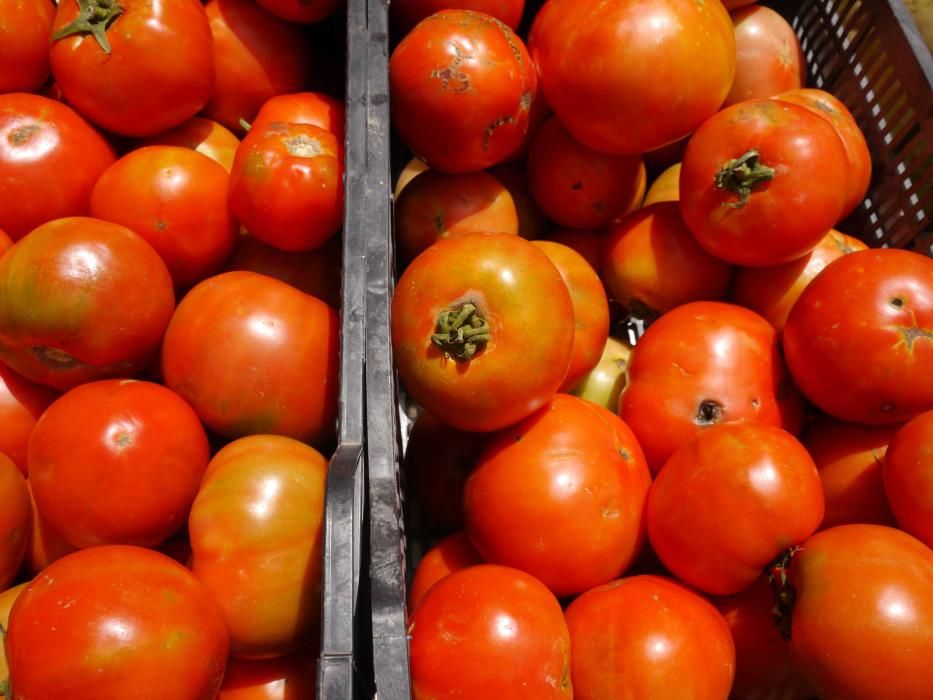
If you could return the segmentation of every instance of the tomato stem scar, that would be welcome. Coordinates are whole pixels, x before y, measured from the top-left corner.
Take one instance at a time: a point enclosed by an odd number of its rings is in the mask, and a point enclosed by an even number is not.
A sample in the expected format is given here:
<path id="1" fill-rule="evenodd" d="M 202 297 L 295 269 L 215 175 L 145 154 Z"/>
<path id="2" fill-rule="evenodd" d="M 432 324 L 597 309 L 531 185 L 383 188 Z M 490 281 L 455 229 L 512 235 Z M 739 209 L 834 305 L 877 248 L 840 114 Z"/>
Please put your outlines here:
<path id="1" fill-rule="evenodd" d="M 445 358 L 453 358 L 460 361 L 467 361 L 491 339 L 490 327 L 488 322 L 479 314 L 474 304 L 468 302 L 452 310 L 447 310 L 440 313 L 437 320 L 436 331 L 431 338 L 432 343 L 443 350 Z"/>
<path id="2" fill-rule="evenodd" d="M 739 196 L 739 201 L 722 204 L 732 208 L 741 208 L 745 206 L 755 185 L 772 180 L 775 176 L 775 170 L 761 163 L 758 150 L 752 149 L 740 157 L 726 162 L 715 175 L 715 183 L 717 188 L 727 190 Z"/>

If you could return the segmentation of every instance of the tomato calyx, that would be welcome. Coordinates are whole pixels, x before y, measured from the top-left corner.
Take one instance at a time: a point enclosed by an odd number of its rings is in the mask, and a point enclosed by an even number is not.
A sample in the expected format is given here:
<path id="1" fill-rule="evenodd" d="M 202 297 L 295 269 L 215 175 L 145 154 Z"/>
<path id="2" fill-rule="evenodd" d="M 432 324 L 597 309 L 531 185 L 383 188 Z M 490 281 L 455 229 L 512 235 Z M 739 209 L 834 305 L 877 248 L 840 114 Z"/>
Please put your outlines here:
<path id="1" fill-rule="evenodd" d="M 454 358 L 459 361 L 469 361 L 491 338 L 490 325 L 479 313 L 475 305 L 467 301 L 453 310 L 447 310 L 440 313 L 437 320 L 436 331 L 431 338 L 432 343 L 443 350 L 446 359 Z"/>
<path id="2" fill-rule="evenodd" d="M 125 8 L 115 0 L 75 0 L 79 7 L 79 13 L 77 18 L 52 35 L 52 40 L 56 41 L 73 35 L 89 33 L 93 36 L 105 54 L 111 54 L 111 47 L 106 36 L 106 31 L 118 17 L 125 12 Z"/>
<path id="3" fill-rule="evenodd" d="M 753 188 L 758 184 L 772 180 L 776 174 L 775 170 L 761 163 L 759 150 L 751 149 L 739 158 L 727 161 L 716 174 L 715 179 L 716 187 L 736 194 L 739 198 L 739 202 L 724 202 L 723 206 L 734 208 L 743 208 L 747 203 Z"/>
<path id="4" fill-rule="evenodd" d="M 765 572 L 768 577 L 774 596 L 775 604 L 772 610 L 775 624 L 779 632 L 784 639 L 791 639 L 791 625 L 792 613 L 796 598 L 796 591 L 789 582 L 788 571 L 793 558 L 802 548 L 795 546 L 780 554 L 775 561 L 766 568 Z"/>

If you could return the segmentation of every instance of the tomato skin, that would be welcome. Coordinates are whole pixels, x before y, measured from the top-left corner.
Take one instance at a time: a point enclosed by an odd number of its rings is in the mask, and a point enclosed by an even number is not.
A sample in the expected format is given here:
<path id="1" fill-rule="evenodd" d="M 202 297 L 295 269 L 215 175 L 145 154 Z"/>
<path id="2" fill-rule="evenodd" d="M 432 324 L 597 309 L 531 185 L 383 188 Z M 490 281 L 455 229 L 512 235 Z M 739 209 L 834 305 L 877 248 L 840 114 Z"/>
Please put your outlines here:
<path id="1" fill-rule="evenodd" d="M 194 287 L 179 305 L 166 332 L 162 349 L 162 368 L 166 385 L 188 401 L 208 427 L 226 437 L 238 437 L 260 433 L 284 435 L 316 444 L 328 443 L 334 435 L 337 407 L 339 320 L 337 313 L 325 303 L 275 279 L 243 270 L 214 276 Z"/>
<path id="2" fill-rule="evenodd" d="M 484 13 L 496 18 L 513 30 L 517 30 L 523 14 L 525 4 L 524 0 L 397 0 L 391 4 L 391 18 L 402 34 L 408 33 L 420 22 L 431 15 L 444 10 L 453 9 L 461 9 Z"/>
<path id="3" fill-rule="evenodd" d="M 911 420 L 896 433 L 886 456 L 883 472 L 885 492 L 893 510 L 900 528 L 911 534 L 933 548 L 933 411 L 927 411 Z"/>
<path id="4" fill-rule="evenodd" d="M 24 571 L 31 575 L 37 574 L 53 562 L 77 550 L 62 535 L 53 529 L 39 511 L 35 502 L 30 481 L 26 479 L 30 495 L 32 516 L 23 566 Z"/>
<path id="5" fill-rule="evenodd" d="M 223 682 L 215 700 L 308 700 L 316 697 L 316 670 L 313 650 L 301 649 L 287 656 L 259 660 L 231 659 L 228 663 Z"/>
<path id="6" fill-rule="evenodd" d="M 178 125 L 195 115 L 208 102 L 214 77 L 214 64 L 210 27 L 202 5 L 198 0 L 120 0 L 123 11 L 105 31 L 111 49 L 109 53 L 87 32 L 52 40 L 50 55 L 52 73 L 66 101 L 92 122 L 114 133 L 136 137 L 153 135 Z M 59 3 L 52 31 L 58 33 L 80 16 L 78 2 Z"/>
<path id="7" fill-rule="evenodd" d="M 783 336 L 784 353 L 795 383 L 807 398 L 825 412 L 841 420 L 876 425 L 901 423 L 933 407 L 933 331 L 933 260 L 917 253 L 894 249 L 873 249 L 849 254 L 830 263 L 805 289 L 790 312 Z"/>
<path id="8" fill-rule="evenodd" d="M 56 8 L 51 0 L 39 0 L 35 2 L 23 3 L 16 0 L 1 0 L 0 5 L 0 15 L 4 20 L 0 33 L 0 93 L 23 92 L 34 92 L 41 88 L 50 75 L 48 41 Z"/>
<path id="9" fill-rule="evenodd" d="M 399 175 L 394 189 L 393 196 L 396 201 L 399 199 L 401 193 L 416 177 L 430 169 L 426 163 L 416 156 L 413 156 Z"/>
<path id="10" fill-rule="evenodd" d="M 15 463 L 24 476 L 28 475 L 27 458 L 28 441 L 38 419 L 52 401 L 56 398 L 57 394 L 46 387 L 30 382 L 15 372 L 4 363 L 0 362 L 0 453 L 5 454 Z"/>
<path id="11" fill-rule="evenodd" d="M 881 525 L 844 525 L 823 531 L 806 541 L 790 564 L 790 582 L 797 594 L 791 620 L 791 650 L 793 662 L 812 683 L 816 696 L 833 700 L 874 700 L 884 698 L 926 698 L 933 683 L 933 637 L 929 632 L 933 624 L 933 552 L 920 541 L 903 532 Z"/>
<path id="12" fill-rule="evenodd" d="M 414 700 L 435 700 L 459 698 L 500 698 L 512 700 L 545 700 L 574 697 L 570 677 L 570 639 L 559 603 L 550 591 L 533 577 L 517 570 L 493 565 L 480 565 L 456 572 L 436 583 L 410 618 L 409 628 L 411 671 Z"/>
<path id="13" fill-rule="evenodd" d="M 23 560 L 27 544 L 30 521 L 32 515 L 30 499 L 26 481 L 19 469 L 8 456 L 0 453 L 0 590 L 4 589 L 15 579 Z"/>
<path id="14" fill-rule="evenodd" d="M 631 351 L 631 345 L 609 336 L 598 364 L 574 387 L 570 393 L 597 404 L 614 413 L 618 412 L 619 398 L 626 382 L 626 369 Z"/>
<path id="15" fill-rule="evenodd" d="M 635 154 L 657 149 L 690 133 L 717 111 L 730 88 L 735 70 L 736 52 L 732 21 L 719 3 L 697 3 L 678 0 L 656 0 L 635 3 L 619 0 L 590 4 L 576 0 L 555 0 L 547 3 L 538 14 L 530 31 L 529 48 L 539 72 L 541 88 L 555 114 L 578 141 L 595 150 L 618 154 Z M 645 70 L 644 66 L 654 66 L 658 70 Z M 659 80 L 659 70 L 667 77 Z"/>
<path id="16" fill-rule="evenodd" d="M 302 92 L 300 93 L 274 95 L 263 104 L 251 125 L 250 130 L 262 131 L 275 122 L 283 122 L 313 125 L 330 132 L 337 138 L 338 143 L 343 144 L 345 137 L 345 104 L 328 95 L 318 92 Z"/>
<path id="17" fill-rule="evenodd" d="M 679 201 L 679 181 L 682 164 L 679 162 L 670 166 L 658 175 L 647 190 L 642 206 L 646 207 L 652 204 L 663 202 L 674 202 Z"/>
<path id="18" fill-rule="evenodd" d="M 177 146 L 192 149 L 208 157 L 222 165 L 227 172 L 231 171 L 236 151 L 241 141 L 229 130 L 217 122 L 201 117 L 194 117 L 176 127 L 141 141 L 139 146 Z"/>
<path id="19" fill-rule="evenodd" d="M 726 10 L 731 10 L 753 4 L 757 0 L 722 0 L 722 3 Z"/>
<path id="20" fill-rule="evenodd" d="M 19 596 L 25 589 L 28 585 L 29 581 L 19 584 L 0 593 L 0 625 L 5 631 L 9 626 L 9 618 L 12 607 Z M 0 648 L 0 685 L 9 682 L 9 670 L 7 662 L 5 649 Z"/>
<path id="21" fill-rule="evenodd" d="M 603 268 L 607 236 L 604 231 L 587 231 L 568 229 L 557 229 L 550 232 L 547 236 L 547 240 L 564 245 L 576 251 L 600 274 Z"/>
<path id="22" fill-rule="evenodd" d="M 512 198 L 516 208 L 519 223 L 518 234 L 529 241 L 543 238 L 551 226 L 547 218 L 541 211 L 535 202 L 529 189 L 526 169 L 523 163 L 511 162 L 494 168 L 489 172 L 505 186 Z"/>
<path id="23" fill-rule="evenodd" d="M 463 532 L 457 532 L 445 538 L 427 552 L 418 564 L 409 591 L 409 610 L 413 611 L 434 584 L 454 572 L 472 566 L 482 564 L 483 560 Z"/>
<path id="24" fill-rule="evenodd" d="M 690 697 L 699 700 L 721 700 L 727 697 L 735 669 L 735 650 L 729 630 L 722 617 L 710 603 L 680 583 L 666 577 L 643 575 L 618 580 L 588 591 L 572 602 L 565 612 L 572 645 L 572 675 L 575 700 L 587 700 Z"/>
<path id="25" fill-rule="evenodd" d="M 311 447 L 290 438 L 268 435 L 256 435 L 236 440 L 220 450 L 211 460 L 190 514 L 188 525 L 192 549 L 192 571 L 220 604 L 231 636 L 231 655 L 240 658 L 276 657 L 305 645 L 318 633 L 321 595 L 321 556 L 325 484 L 328 464 L 324 457 Z"/>
<path id="26" fill-rule="evenodd" d="M 170 274 L 154 249 L 142 238 L 123 226 L 85 217 L 71 217 L 50 222 L 35 229 L 0 260 L 0 358 L 28 380 L 63 390 L 94 379 L 131 376 L 145 368 L 162 336 L 175 306 Z"/>
<path id="27" fill-rule="evenodd" d="M 843 144 L 830 124 L 808 110 L 793 104 L 768 99 L 747 101 L 726 108 L 705 122 L 690 139 L 683 160 L 680 181 L 680 206 L 685 221 L 699 243 L 710 253 L 735 264 L 750 266 L 770 266 L 800 258 L 815 247 L 840 218 L 846 197 L 847 175 L 841 164 L 847 162 Z M 760 165 L 774 170 L 773 178 L 753 185 L 745 203 L 737 192 L 717 184 L 717 177 L 730 163 L 756 152 Z"/>
<path id="28" fill-rule="evenodd" d="M 258 5 L 272 14 L 280 18 L 293 23 L 306 24 L 321 22 L 336 12 L 338 8 L 344 4 L 344 0 L 317 0 L 310 2 L 303 0 L 257 0 Z"/>
<path id="29" fill-rule="evenodd" d="M 14 242 L 10 236 L 0 228 L 0 258 L 13 246 Z"/>
<path id="30" fill-rule="evenodd" d="M 68 555 L 41 572 L 18 598 L 12 609 L 6 641 L 11 683 L 17 699 L 67 697 L 76 700 L 117 700 L 151 692 L 153 696 L 187 700 L 208 700 L 214 698 L 222 678 L 230 642 L 219 609 L 207 591 L 187 569 L 162 554 L 142 548 L 114 545 L 87 549 Z"/>

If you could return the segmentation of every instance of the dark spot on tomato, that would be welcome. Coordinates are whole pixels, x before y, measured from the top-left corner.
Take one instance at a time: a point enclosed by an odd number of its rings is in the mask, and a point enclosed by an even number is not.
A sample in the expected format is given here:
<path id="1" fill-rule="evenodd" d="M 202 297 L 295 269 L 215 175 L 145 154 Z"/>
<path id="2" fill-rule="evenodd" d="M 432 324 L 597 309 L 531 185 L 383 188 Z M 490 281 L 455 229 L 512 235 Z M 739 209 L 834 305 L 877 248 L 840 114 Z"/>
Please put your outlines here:
<path id="1" fill-rule="evenodd" d="M 579 191 L 583 189 L 583 183 L 580 181 L 576 181 L 572 183 L 571 188 L 574 191 Z"/>
<path id="2" fill-rule="evenodd" d="M 754 398 L 751 403 L 752 407 L 756 409 L 760 407 L 760 401 L 758 398 Z"/>
<path id="3" fill-rule="evenodd" d="M 721 403 L 710 399 L 700 402 L 694 421 L 697 425 L 713 425 L 722 421 L 724 412 L 724 408 Z"/>
<path id="4" fill-rule="evenodd" d="M 905 303 L 904 299 L 901 297 L 894 297 L 889 302 L 891 306 L 895 308 L 900 309 L 904 307 Z"/>
<path id="5" fill-rule="evenodd" d="M 21 146 L 31 139 L 31 137 L 41 130 L 39 124 L 31 124 L 26 126 L 15 129 L 11 131 L 8 137 L 9 141 L 15 146 Z"/>
<path id="6" fill-rule="evenodd" d="M 34 346 L 30 350 L 43 365 L 57 369 L 69 369 L 82 364 L 70 354 L 63 350 L 56 348 L 44 346 Z"/>

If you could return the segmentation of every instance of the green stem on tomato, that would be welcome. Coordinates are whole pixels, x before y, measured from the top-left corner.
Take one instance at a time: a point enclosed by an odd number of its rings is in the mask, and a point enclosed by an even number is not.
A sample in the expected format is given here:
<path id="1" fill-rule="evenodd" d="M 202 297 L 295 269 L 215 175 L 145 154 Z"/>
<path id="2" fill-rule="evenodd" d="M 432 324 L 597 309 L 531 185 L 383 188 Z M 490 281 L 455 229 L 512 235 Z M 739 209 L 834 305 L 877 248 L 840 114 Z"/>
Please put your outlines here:
<path id="1" fill-rule="evenodd" d="M 444 356 L 448 359 L 452 357 L 459 361 L 468 361 L 492 338 L 489 324 L 479 313 L 474 304 L 467 302 L 454 309 L 441 312 L 437 318 L 436 331 L 431 338 L 432 343 L 444 351 Z"/>
<path id="2" fill-rule="evenodd" d="M 760 162 L 760 153 L 755 149 L 751 149 L 739 158 L 728 161 L 720 168 L 715 177 L 715 183 L 717 188 L 726 190 L 735 194 L 739 197 L 739 202 L 724 203 L 724 207 L 741 208 L 746 205 L 753 189 L 758 184 L 770 181 L 775 177 L 776 171 Z"/>
<path id="3" fill-rule="evenodd" d="M 112 49 L 106 35 L 107 30 L 119 16 L 124 13 L 125 8 L 115 0 L 75 0 L 79 8 L 78 17 L 52 35 L 52 40 L 56 41 L 76 34 L 91 34 L 106 54 L 110 54 Z"/>

